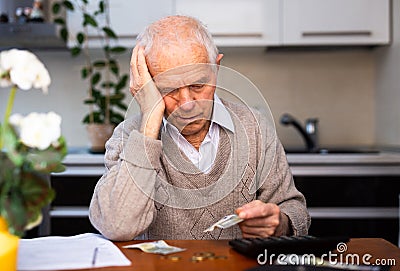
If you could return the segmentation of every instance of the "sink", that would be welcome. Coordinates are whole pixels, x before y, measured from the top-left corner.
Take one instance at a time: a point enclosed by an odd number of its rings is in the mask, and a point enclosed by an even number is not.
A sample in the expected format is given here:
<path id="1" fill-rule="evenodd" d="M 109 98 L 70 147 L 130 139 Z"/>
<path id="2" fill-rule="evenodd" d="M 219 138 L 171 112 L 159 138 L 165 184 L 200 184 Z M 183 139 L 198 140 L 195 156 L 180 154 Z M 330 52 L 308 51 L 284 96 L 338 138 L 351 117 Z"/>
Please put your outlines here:
<path id="1" fill-rule="evenodd" d="M 284 151 L 288 154 L 376 154 L 380 152 L 380 151 L 376 149 L 366 148 L 321 148 L 314 152 L 310 152 L 305 149 L 301 149 L 289 148 Z"/>

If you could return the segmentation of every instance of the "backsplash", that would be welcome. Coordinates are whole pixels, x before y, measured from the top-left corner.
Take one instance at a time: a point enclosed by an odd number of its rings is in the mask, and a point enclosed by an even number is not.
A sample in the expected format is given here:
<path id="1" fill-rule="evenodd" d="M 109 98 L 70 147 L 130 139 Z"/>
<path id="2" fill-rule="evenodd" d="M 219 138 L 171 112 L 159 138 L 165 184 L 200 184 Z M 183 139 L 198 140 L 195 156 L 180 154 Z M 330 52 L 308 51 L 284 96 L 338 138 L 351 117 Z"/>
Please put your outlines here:
<path id="1" fill-rule="evenodd" d="M 302 139 L 292 127 L 284 127 L 279 124 L 279 117 L 286 112 L 290 113 L 303 122 L 308 117 L 319 117 L 319 141 L 321 145 L 375 145 L 375 51 L 368 49 L 286 51 L 269 51 L 264 48 L 219 48 L 225 54 L 221 64 L 239 72 L 250 79 L 260 90 L 270 106 L 275 120 L 279 137 L 285 146 L 303 146 Z M 81 59 L 71 58 L 68 52 L 60 51 L 36 52 L 38 56 L 46 65 L 50 73 L 52 81 L 48 95 L 42 95 L 39 91 L 19 92 L 15 103 L 14 112 L 25 113 L 33 111 L 39 111 L 46 112 L 52 110 L 63 116 L 62 128 L 69 146 L 87 146 L 87 137 L 85 128 L 81 121 L 88 108 L 81 102 L 86 96 L 87 85 L 80 78 Z M 2 118 L 8 93 L 7 89 L 1 89 L 0 96 L 1 116 Z M 122 56 L 122 69 L 128 70 L 130 55 L 126 54 Z M 126 92 L 131 100 L 128 88 Z"/>

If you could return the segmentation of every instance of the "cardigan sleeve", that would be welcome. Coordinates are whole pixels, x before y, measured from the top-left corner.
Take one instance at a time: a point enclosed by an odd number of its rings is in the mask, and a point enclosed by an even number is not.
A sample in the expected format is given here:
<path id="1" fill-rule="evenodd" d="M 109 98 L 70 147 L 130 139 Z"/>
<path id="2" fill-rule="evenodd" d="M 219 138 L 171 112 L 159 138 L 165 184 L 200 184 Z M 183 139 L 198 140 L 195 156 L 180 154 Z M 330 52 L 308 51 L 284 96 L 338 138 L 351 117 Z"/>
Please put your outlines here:
<path id="1" fill-rule="evenodd" d="M 162 146 L 161 141 L 149 138 L 132 128 L 133 124 L 126 121 L 118 126 L 115 130 L 112 137 L 107 141 L 105 159 L 106 171 L 96 185 L 89 209 L 89 218 L 94 227 L 107 238 L 112 240 L 119 241 L 131 240 L 145 231 L 154 219 L 155 213 L 154 201 L 152 197 L 156 180 L 160 165 L 160 158 L 162 150 Z"/>
<path id="2" fill-rule="evenodd" d="M 257 192 L 257 199 L 263 201 L 277 204 L 282 212 L 288 216 L 292 230 L 294 235 L 307 235 L 311 220 L 306 205 L 306 200 L 302 193 L 296 189 L 293 178 L 285 153 L 283 146 L 276 135 L 275 131 L 268 133 L 266 126 L 263 130 L 262 124 L 261 126 L 262 132 L 264 140 L 261 144 L 261 157 L 257 169 L 257 178 L 260 183 L 260 187 Z"/>

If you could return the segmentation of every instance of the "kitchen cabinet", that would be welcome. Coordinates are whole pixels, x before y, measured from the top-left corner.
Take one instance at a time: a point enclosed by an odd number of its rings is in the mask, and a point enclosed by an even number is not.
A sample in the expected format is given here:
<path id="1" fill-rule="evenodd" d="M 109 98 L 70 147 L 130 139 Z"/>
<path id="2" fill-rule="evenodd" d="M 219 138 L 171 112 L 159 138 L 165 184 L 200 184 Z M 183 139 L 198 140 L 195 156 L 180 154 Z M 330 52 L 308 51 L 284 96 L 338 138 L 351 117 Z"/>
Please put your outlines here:
<path id="1" fill-rule="evenodd" d="M 154 21 L 161 18 L 172 14 L 173 10 L 173 0 L 150 0 L 146 1 L 134 0 L 127 1 L 121 0 L 110 0 L 109 13 L 110 21 L 112 28 L 117 34 L 119 37 L 118 44 L 130 48 L 134 46 L 137 35 L 149 24 Z M 82 13 L 78 10 L 71 12 L 67 12 L 67 22 L 70 33 L 68 45 L 73 46 L 75 42 L 76 33 L 82 30 Z M 96 38 L 98 33 L 89 28 L 88 36 L 90 37 L 89 44 L 90 48 L 97 48 L 103 46 Z M 98 0 L 89 0 L 88 7 L 87 5 L 88 10 L 96 10 L 98 5 Z M 102 18 L 98 18 L 100 25 L 104 25 L 106 19 L 104 15 Z"/>
<path id="2" fill-rule="evenodd" d="M 283 0 L 283 38 L 282 43 L 285 45 L 363 45 L 388 44 L 390 40 L 390 0 L 289 0 Z"/>
<path id="3" fill-rule="evenodd" d="M 132 48 L 135 44 L 137 35 L 143 31 L 147 25 L 163 17 L 173 14 L 173 0 L 149 0 L 145 1 L 135 0 L 112 0 L 110 3 L 110 13 L 111 25 L 119 37 L 119 42 L 124 46 Z"/>
<path id="4" fill-rule="evenodd" d="M 354 237 L 382 237 L 396 244 L 399 232 L 400 159 L 400 153 L 380 153 L 376 154 L 346 154 L 342 155 L 310 154 L 291 154 L 287 155 L 297 188 L 306 196 L 307 206 L 312 218 L 310 234 L 318 236 L 347 235 Z M 50 212 L 50 231 L 46 234 L 68 235 L 96 231 L 91 225 L 88 218 L 88 208 L 95 185 L 105 170 L 102 154 L 89 154 L 82 150 L 82 153 L 70 154 L 65 158 L 66 172 L 52 174 L 51 179 L 53 187 L 56 191 L 56 198 L 51 205 Z"/>
<path id="5" fill-rule="evenodd" d="M 114 0 L 110 2 L 110 19 L 112 27 L 119 36 L 119 44 L 132 48 L 134 46 L 137 35 L 149 24 L 165 16 L 176 14 L 192 16 L 197 18 L 207 25 L 214 37 L 217 45 L 238 46 L 255 46 L 278 45 L 280 40 L 279 27 L 280 16 L 279 12 L 280 6 L 280 0 L 225 0 L 215 1 L 207 0 L 203 1 L 189 0 L 154 0 L 144 1 L 134 0 L 130 1 Z M 69 46 L 73 45 L 76 34 L 81 28 L 80 21 L 82 17 L 78 11 L 67 13 L 68 26 L 70 30 L 70 37 Z M 89 32 L 89 36 L 92 36 L 89 42 L 90 47 L 98 47 L 102 45 L 96 39 L 97 33 Z M 89 2 L 89 9 L 94 9 L 97 5 L 97 1 L 93 0 Z"/>
<path id="6" fill-rule="evenodd" d="M 207 0 L 200 1 L 194 0 L 175 0 L 175 13 L 179 14 L 192 16 L 197 18 L 206 24 L 214 39 L 217 45 L 222 46 L 257 46 L 278 45 L 280 42 L 280 23 L 280 0 L 221 0 L 217 1 Z"/>
<path id="7" fill-rule="evenodd" d="M 399 211 L 398 206 L 399 202 L 400 184 L 399 176 L 341 176 L 339 174 L 336 176 L 294 176 L 296 186 L 306 197 L 308 209 L 312 218 L 309 234 L 317 236 L 338 236 L 361 237 L 376 237 L 383 238 L 397 245 L 399 236 Z"/>
<path id="8" fill-rule="evenodd" d="M 312 218 L 309 234 L 317 236 L 331 236 L 346 235 L 352 237 L 378 237 L 383 238 L 397 245 L 399 234 L 399 206 L 400 184 L 400 154 L 395 152 L 380 152 L 382 153 L 360 154 L 288 154 L 287 156 L 294 178 L 296 186 L 306 197 L 308 209 Z"/>
<path id="9" fill-rule="evenodd" d="M 233 47 L 248 46 L 343 45 L 381 45 L 390 43 L 390 0 L 248 0 L 221 0 L 217 1 L 207 0 L 200 1 L 194 0 L 151 0 L 145 1 L 133 0 L 129 1 L 113 0 L 110 4 L 110 19 L 112 27 L 120 37 L 119 44 L 130 48 L 134 46 L 137 35 L 150 23 L 168 15 L 178 14 L 192 16 L 201 20 L 208 28 L 218 46 L 229 46 Z M 76 33 L 81 29 L 79 12 L 67 12 L 67 22 L 72 34 L 69 44 L 71 46 Z M 98 47 L 102 45 L 96 40 L 97 33 L 90 33 L 90 47 Z M 90 0 L 89 9 L 97 6 L 97 0 Z"/>

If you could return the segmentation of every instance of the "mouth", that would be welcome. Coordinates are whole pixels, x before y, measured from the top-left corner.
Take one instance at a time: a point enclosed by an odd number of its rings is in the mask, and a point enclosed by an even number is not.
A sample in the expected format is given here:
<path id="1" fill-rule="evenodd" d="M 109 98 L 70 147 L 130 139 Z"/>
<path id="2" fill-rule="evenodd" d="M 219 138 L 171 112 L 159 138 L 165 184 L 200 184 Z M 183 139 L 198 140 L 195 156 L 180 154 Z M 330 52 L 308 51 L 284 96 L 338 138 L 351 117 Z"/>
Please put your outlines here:
<path id="1" fill-rule="evenodd" d="M 201 118 L 201 114 L 197 114 L 199 115 L 191 116 L 175 116 L 176 119 L 181 122 L 192 122 L 198 120 L 202 119 Z"/>

